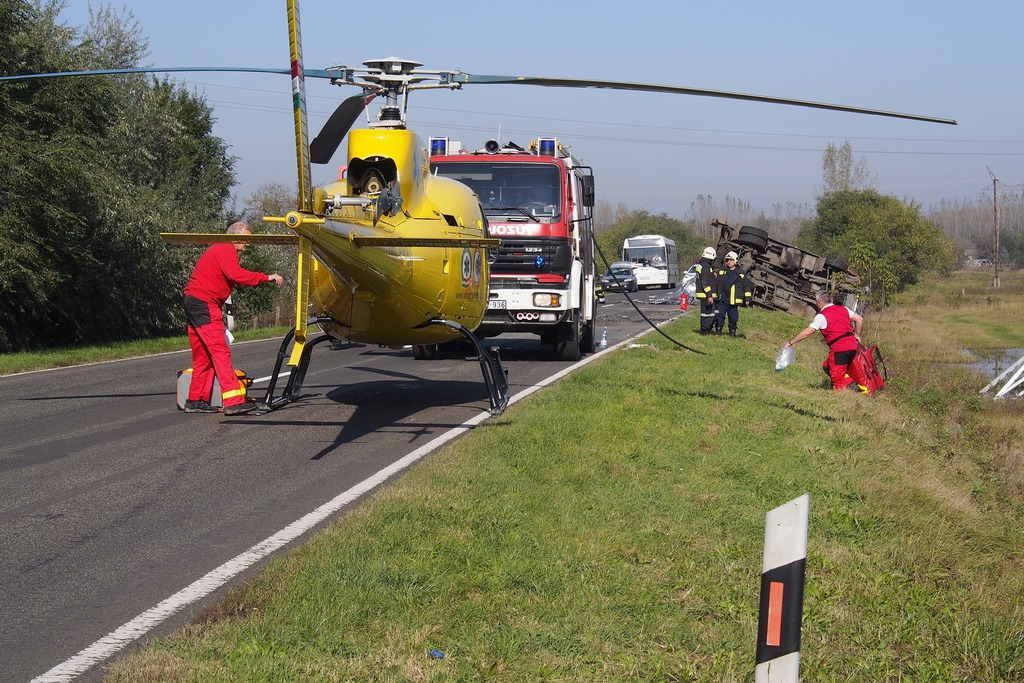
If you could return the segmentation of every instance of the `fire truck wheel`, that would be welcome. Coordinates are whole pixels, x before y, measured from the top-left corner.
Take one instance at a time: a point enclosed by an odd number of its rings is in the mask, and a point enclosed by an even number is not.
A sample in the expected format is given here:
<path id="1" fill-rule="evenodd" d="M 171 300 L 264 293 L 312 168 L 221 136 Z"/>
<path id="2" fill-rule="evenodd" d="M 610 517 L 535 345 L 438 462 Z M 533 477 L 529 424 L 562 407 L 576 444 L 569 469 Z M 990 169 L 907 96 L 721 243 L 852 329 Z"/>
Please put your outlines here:
<path id="1" fill-rule="evenodd" d="M 578 316 L 574 316 L 572 321 L 564 323 L 563 336 L 561 336 L 556 344 L 556 353 L 561 360 L 576 361 L 580 360 L 581 356 L 581 325 Z"/>
<path id="2" fill-rule="evenodd" d="M 595 328 L 596 329 L 595 321 L 593 319 L 583 326 L 581 349 L 582 354 L 593 354 L 596 350 Z"/>

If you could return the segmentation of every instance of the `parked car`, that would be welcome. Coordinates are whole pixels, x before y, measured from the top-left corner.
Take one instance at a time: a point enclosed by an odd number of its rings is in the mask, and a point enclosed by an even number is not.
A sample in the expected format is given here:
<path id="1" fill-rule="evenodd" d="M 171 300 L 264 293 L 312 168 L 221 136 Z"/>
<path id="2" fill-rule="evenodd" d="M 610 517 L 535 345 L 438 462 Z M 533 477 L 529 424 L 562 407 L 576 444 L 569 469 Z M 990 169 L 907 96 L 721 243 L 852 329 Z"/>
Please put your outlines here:
<path id="1" fill-rule="evenodd" d="M 608 272 L 601 278 L 605 291 L 616 291 L 635 292 L 639 289 L 635 270 L 636 264 L 628 262 L 613 262 L 610 266 Z"/>
<path id="2" fill-rule="evenodd" d="M 820 256 L 770 238 L 767 231 L 751 226 L 735 228 L 725 223 L 723 219 L 713 219 L 711 225 L 719 228 L 715 268 L 723 268 L 724 253 L 735 251 L 739 256 L 737 267 L 744 271 L 753 282 L 753 303 L 771 309 L 787 311 L 802 317 L 811 317 L 816 313 L 815 294 L 823 288 L 833 292 L 834 298 L 854 310 L 858 308 L 861 289 L 860 277 L 838 258 Z"/>
<path id="3" fill-rule="evenodd" d="M 684 273 L 681 279 L 681 283 L 677 293 L 680 295 L 675 298 L 679 299 L 684 293 L 691 301 L 695 297 L 696 287 L 696 264 L 689 267 Z"/>

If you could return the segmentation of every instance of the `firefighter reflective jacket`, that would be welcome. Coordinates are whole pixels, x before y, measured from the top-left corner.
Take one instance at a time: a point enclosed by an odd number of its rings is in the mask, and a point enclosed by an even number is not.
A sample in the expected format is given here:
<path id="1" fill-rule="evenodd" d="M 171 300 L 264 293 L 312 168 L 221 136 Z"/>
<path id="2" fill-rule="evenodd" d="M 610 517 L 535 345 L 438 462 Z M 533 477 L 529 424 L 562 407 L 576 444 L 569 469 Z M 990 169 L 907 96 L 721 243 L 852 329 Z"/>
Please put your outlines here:
<path id="1" fill-rule="evenodd" d="M 718 296 L 721 301 L 731 306 L 749 303 L 752 298 L 752 284 L 745 274 L 737 268 L 732 270 L 726 269 L 719 270 L 717 275 L 718 285 Z"/>
<path id="2" fill-rule="evenodd" d="M 717 281 L 714 268 L 711 260 L 706 258 L 701 258 L 695 267 L 696 272 L 695 285 L 695 298 L 700 299 L 706 299 L 717 295 Z"/>

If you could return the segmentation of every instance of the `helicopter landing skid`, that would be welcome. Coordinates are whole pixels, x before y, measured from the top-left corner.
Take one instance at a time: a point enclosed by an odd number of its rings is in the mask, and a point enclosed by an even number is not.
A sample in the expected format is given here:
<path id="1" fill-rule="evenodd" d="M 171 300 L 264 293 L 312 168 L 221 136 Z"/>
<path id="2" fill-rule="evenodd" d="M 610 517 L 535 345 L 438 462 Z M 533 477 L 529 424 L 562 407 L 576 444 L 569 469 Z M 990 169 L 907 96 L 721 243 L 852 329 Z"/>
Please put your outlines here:
<path id="1" fill-rule="evenodd" d="M 321 335 L 306 343 L 303 349 L 297 366 L 290 374 L 286 385 L 280 397 L 274 398 L 274 392 L 282 370 L 285 360 L 288 356 L 288 348 L 294 338 L 295 330 L 294 328 L 286 334 L 279 349 L 278 355 L 265 398 L 262 402 L 258 403 L 253 415 L 262 415 L 287 404 L 296 401 L 299 397 L 306 372 L 308 368 L 312 350 L 315 346 L 331 339 L 327 334 Z M 336 322 L 329 318 L 319 318 L 314 322 Z"/>
<path id="2" fill-rule="evenodd" d="M 263 415 L 294 401 L 298 400 L 313 348 L 321 343 L 332 339 L 327 335 L 320 335 L 305 344 L 296 368 L 290 374 L 286 385 L 281 395 L 275 398 L 274 393 L 284 365 L 295 331 L 293 327 L 286 335 L 281 344 L 273 372 L 263 401 L 258 403 L 252 415 Z M 432 319 L 423 325 L 439 324 L 450 327 L 458 331 L 472 343 L 476 350 L 490 404 L 490 414 L 500 415 L 508 405 L 509 397 L 509 388 L 507 372 L 502 366 L 496 347 L 488 351 L 471 332 L 459 323 L 441 319 Z M 315 322 L 337 322 L 330 318 L 318 318 Z"/>
<path id="3" fill-rule="evenodd" d="M 482 373 L 484 382 L 488 392 L 491 415 L 500 415 L 508 405 L 509 399 L 509 388 L 507 371 L 502 367 L 497 347 L 493 347 L 489 350 L 485 349 L 476 336 L 461 324 L 450 320 L 434 318 L 421 325 L 443 325 L 459 331 L 464 337 L 470 341 L 476 350 Z"/>

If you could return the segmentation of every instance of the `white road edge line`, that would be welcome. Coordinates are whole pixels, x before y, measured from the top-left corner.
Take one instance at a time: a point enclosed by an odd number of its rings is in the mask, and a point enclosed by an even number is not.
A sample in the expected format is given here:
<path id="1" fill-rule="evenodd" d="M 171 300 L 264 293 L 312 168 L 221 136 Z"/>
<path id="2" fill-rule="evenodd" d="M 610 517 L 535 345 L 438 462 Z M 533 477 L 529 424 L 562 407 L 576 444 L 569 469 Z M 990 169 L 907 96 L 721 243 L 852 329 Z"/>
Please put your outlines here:
<path id="1" fill-rule="evenodd" d="M 108 659 L 188 605 L 206 597 L 250 567 L 304 534 L 345 506 L 410 466 L 444 444 L 465 433 L 491 416 L 486 410 L 434 439 L 332 499 L 273 535 L 211 571 L 204 576 L 108 634 L 65 661 L 33 679 L 31 683 L 67 683 Z M 511 405 L 609 352 L 642 336 L 646 331 L 591 355 L 511 397 L 509 403 Z"/>
<path id="2" fill-rule="evenodd" d="M 33 683 L 54 683 L 71 681 L 95 665 L 107 659 L 189 604 L 204 598 L 253 565 L 307 532 L 343 507 L 410 466 L 440 446 L 469 430 L 491 415 L 483 411 L 477 416 L 448 431 L 347 490 L 258 544 L 218 567 L 185 588 L 111 632 L 69 659 L 34 679 Z"/>

